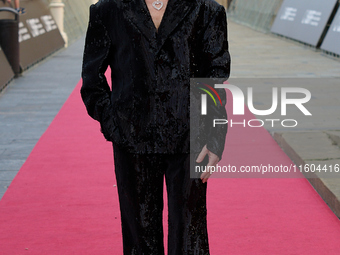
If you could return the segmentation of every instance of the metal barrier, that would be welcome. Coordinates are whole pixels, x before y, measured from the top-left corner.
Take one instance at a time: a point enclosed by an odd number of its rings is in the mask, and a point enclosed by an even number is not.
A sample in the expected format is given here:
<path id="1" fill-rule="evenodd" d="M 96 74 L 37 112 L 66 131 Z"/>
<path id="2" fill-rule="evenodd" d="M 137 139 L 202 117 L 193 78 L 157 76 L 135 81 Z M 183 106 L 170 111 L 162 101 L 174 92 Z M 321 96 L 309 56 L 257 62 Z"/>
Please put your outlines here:
<path id="1" fill-rule="evenodd" d="M 267 32 L 270 31 L 271 26 L 281 5 L 284 0 L 233 0 L 230 5 L 228 10 L 229 10 L 228 14 L 229 18 L 237 22 L 251 27 L 255 29 Z"/>

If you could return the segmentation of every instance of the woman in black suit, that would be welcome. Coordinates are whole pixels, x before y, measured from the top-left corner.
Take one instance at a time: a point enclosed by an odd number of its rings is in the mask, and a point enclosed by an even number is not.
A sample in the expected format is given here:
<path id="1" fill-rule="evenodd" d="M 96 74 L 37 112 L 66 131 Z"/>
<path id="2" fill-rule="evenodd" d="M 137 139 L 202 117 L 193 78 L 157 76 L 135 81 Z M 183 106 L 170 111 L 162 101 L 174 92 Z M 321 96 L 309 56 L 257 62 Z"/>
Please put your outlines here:
<path id="1" fill-rule="evenodd" d="M 102 0 L 90 7 L 90 18 L 85 45 L 82 74 L 83 82 L 81 94 L 89 115 L 100 122 L 102 131 L 106 139 L 113 143 L 115 168 L 121 212 L 124 254 L 164 255 L 162 219 L 163 199 L 163 182 L 165 177 L 167 187 L 169 215 L 168 255 L 195 254 L 209 254 L 206 218 L 206 183 L 211 173 L 204 173 L 198 178 L 190 178 L 190 151 L 196 153 L 196 161 L 213 166 L 220 160 L 224 148 L 226 128 L 222 126 L 212 130 L 206 127 L 194 149 L 190 147 L 190 78 L 198 77 L 228 79 L 230 71 L 230 58 L 228 50 L 226 15 L 224 7 L 211 0 Z M 210 112 L 211 117 L 226 118 L 225 105 L 226 99 L 224 90 L 218 90 L 222 105 Z M 109 65 L 111 69 L 112 89 L 108 86 L 104 73 Z"/>

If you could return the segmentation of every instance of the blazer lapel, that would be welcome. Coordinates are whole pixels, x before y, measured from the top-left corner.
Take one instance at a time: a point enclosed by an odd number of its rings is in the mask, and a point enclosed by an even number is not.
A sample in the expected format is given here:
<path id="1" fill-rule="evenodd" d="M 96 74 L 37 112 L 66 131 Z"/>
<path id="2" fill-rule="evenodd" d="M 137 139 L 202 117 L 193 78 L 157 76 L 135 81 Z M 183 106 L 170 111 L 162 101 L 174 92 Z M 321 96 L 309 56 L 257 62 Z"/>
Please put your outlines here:
<path id="1" fill-rule="evenodd" d="M 157 32 L 152 20 L 151 16 L 147 8 L 147 6 L 144 0 L 123 0 L 124 6 L 124 10 L 125 17 L 129 19 L 133 24 L 150 42 L 151 46 L 155 49 L 156 49 L 156 32 Z"/>
<path id="2" fill-rule="evenodd" d="M 150 13 L 144 0 L 123 0 L 124 5 L 123 5 L 125 17 L 129 19 L 134 25 L 149 41 L 152 48 L 158 53 L 167 38 L 171 33 L 180 23 L 186 16 L 195 5 L 196 0 L 169 0 L 163 17 L 159 28 L 157 32 L 151 17 Z"/>
<path id="3" fill-rule="evenodd" d="M 180 23 L 195 6 L 196 2 L 196 0 L 168 0 L 168 3 L 163 17 L 159 29 L 158 27 L 157 40 L 157 52 L 160 50 L 164 43 L 171 33 Z"/>

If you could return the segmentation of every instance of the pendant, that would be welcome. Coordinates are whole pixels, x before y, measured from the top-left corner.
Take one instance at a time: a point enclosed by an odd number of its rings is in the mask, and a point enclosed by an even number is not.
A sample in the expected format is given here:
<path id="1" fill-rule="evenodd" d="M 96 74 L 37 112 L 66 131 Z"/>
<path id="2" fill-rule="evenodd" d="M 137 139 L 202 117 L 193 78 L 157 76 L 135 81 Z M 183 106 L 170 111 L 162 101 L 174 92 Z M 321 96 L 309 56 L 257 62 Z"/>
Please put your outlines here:
<path id="1" fill-rule="evenodd" d="M 156 10 L 160 11 L 164 5 L 162 1 L 158 0 L 157 0 L 153 2 L 152 5 Z"/>

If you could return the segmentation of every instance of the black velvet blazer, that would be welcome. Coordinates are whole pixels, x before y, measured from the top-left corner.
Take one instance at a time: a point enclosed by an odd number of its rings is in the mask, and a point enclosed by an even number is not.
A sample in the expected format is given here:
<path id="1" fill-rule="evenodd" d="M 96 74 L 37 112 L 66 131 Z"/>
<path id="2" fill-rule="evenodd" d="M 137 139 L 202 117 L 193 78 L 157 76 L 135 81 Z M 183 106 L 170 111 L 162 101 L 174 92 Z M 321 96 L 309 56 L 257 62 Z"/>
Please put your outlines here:
<path id="1" fill-rule="evenodd" d="M 102 131 L 106 139 L 135 153 L 189 153 L 190 145 L 189 141 L 190 135 L 190 102 L 189 98 L 190 88 L 190 78 L 197 77 L 217 77 L 225 80 L 229 77 L 230 69 L 230 58 L 228 50 L 226 14 L 224 7 L 212 0 L 169 0 L 162 21 L 158 30 L 156 29 L 144 0 L 102 0 L 90 7 L 90 19 L 86 37 L 82 71 L 83 84 L 81 90 L 81 94 L 89 115 L 100 122 Z M 209 150 L 221 157 L 224 146 L 226 131 L 226 127 L 219 127 L 218 132 L 203 131 L 206 138 L 200 139 L 200 145 L 194 150 L 199 151 L 206 143 Z M 223 89 L 219 91 L 223 104 L 215 112 L 217 118 L 226 117 L 225 104 L 227 99 Z M 108 86 L 104 73 L 109 65 L 111 69 L 112 89 Z"/>

